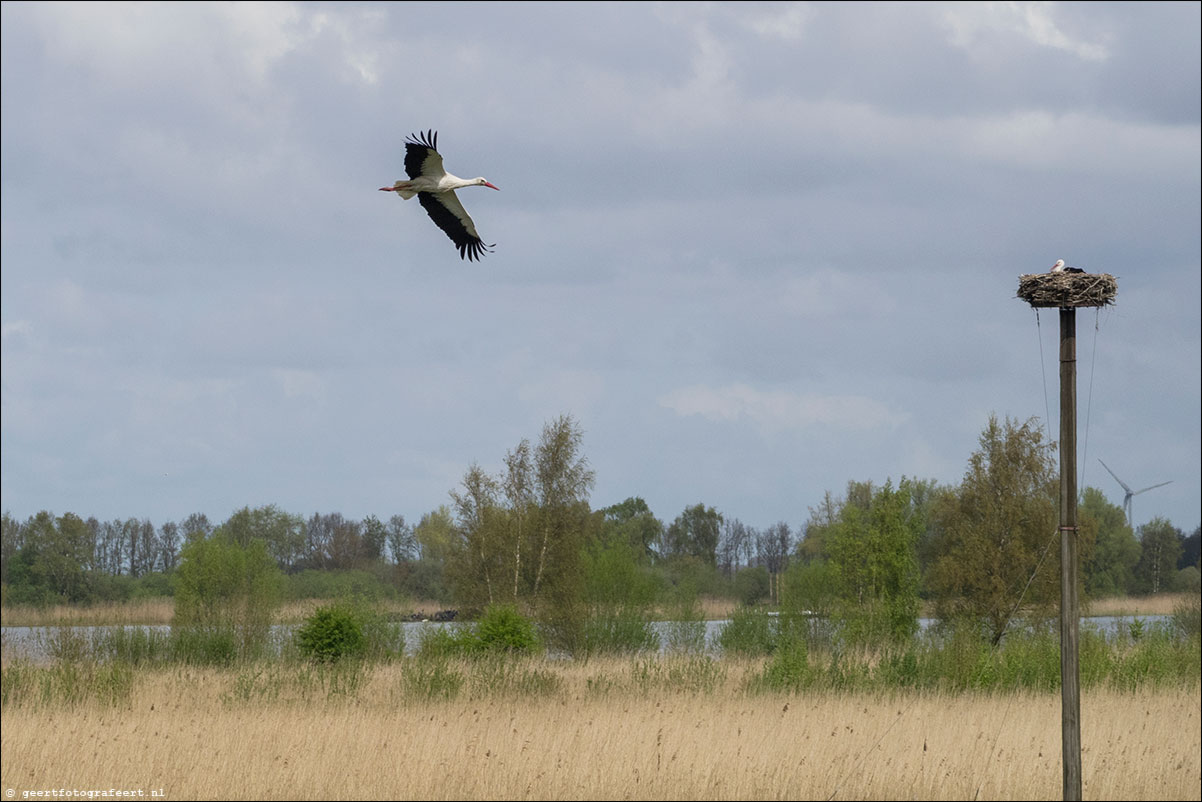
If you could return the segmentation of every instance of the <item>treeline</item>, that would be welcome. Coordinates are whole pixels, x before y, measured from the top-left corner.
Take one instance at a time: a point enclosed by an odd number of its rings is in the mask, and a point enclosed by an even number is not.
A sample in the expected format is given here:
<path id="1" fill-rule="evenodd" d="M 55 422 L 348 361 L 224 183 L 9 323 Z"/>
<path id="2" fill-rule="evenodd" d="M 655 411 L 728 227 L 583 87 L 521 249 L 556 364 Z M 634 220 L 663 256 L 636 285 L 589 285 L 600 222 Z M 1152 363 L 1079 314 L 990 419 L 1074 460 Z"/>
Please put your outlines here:
<path id="1" fill-rule="evenodd" d="M 637 496 L 598 510 L 588 504 L 594 476 L 583 453 L 581 427 L 568 415 L 547 423 L 537 443 L 524 440 L 505 456 L 503 471 L 494 477 L 473 464 L 446 504 L 410 524 L 399 514 L 353 520 L 336 513 L 299 516 L 271 505 L 239 510 L 216 526 L 202 513 L 158 525 L 140 518 L 108 521 L 43 511 L 21 523 L 5 511 L 2 522 L 3 604 L 86 603 L 175 594 L 181 560 L 208 540 L 239 546 L 261 545 L 283 577 L 291 596 L 326 595 L 338 590 L 432 600 L 473 610 L 505 602 L 537 613 L 545 625 L 582 620 L 590 609 L 644 609 L 651 604 L 691 604 L 701 594 L 736 598 L 748 604 L 767 602 L 838 616 L 852 634 L 902 636 L 915 628 L 920 600 L 931 600 L 940 618 L 973 618 L 998 638 L 1020 604 L 1027 611 L 1053 606 L 1058 598 L 1057 477 L 1053 450 L 1035 419 L 1022 423 L 991 418 L 958 486 L 902 477 L 897 483 L 849 482 L 842 496 L 828 492 L 800 526 L 781 521 L 759 530 L 699 502 L 665 523 Z M 1084 489 L 1079 506 L 1082 592 L 1085 598 L 1199 589 L 1199 528 L 1188 535 L 1161 517 L 1132 531 L 1121 510 L 1095 488 Z"/>

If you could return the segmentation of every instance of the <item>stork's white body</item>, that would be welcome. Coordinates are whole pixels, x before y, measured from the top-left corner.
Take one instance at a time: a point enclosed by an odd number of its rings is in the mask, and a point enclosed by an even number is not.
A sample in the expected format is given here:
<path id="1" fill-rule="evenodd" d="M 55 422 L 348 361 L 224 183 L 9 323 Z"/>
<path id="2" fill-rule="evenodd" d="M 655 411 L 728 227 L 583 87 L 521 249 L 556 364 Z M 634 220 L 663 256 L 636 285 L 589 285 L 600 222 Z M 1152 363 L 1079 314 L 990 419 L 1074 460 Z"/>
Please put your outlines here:
<path id="1" fill-rule="evenodd" d="M 436 177 L 432 176 L 422 175 L 407 181 L 397 181 L 393 188 L 402 198 L 407 200 L 422 192 L 432 192 L 436 193 L 449 192 L 469 186 L 481 185 L 482 179 L 463 179 L 443 171 L 441 176 Z"/>
<path id="2" fill-rule="evenodd" d="M 1066 267 L 1064 259 L 1058 259 L 1049 272 L 1056 273 L 1064 272 L 1071 273 L 1085 273 L 1084 269 L 1075 267 Z"/>
<path id="3" fill-rule="evenodd" d="M 477 259 L 493 246 L 485 245 L 475 229 L 474 223 L 456 196 L 455 189 L 473 186 L 483 186 L 499 189 L 482 177 L 471 179 L 460 178 L 445 171 L 442 158 L 436 148 L 437 134 L 431 130 L 421 137 L 413 135 L 406 141 L 405 167 L 410 180 L 398 180 L 392 187 L 382 187 L 380 191 L 394 191 L 406 200 L 416 196 L 431 218 L 450 238 L 460 252 L 462 258 L 470 260 Z"/>

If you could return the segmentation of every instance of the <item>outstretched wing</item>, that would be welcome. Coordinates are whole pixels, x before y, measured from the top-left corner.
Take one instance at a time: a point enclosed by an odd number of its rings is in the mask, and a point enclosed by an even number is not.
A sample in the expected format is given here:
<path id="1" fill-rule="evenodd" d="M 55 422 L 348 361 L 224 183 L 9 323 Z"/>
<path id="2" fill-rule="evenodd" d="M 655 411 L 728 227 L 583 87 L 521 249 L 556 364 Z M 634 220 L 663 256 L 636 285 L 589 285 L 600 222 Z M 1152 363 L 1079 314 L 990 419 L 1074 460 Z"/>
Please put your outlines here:
<path id="1" fill-rule="evenodd" d="M 437 133 L 431 130 L 419 135 L 410 134 L 406 141 L 406 153 L 404 161 L 404 166 L 407 174 L 410 179 L 426 176 L 437 179 L 445 175 L 442 158 L 437 151 Z"/>
<path id="2" fill-rule="evenodd" d="M 462 259 L 477 260 L 494 246 L 484 244 L 477 232 L 473 222 L 453 191 L 436 193 L 426 192 L 417 193 L 419 201 L 435 224 L 447 234 L 459 251 Z"/>

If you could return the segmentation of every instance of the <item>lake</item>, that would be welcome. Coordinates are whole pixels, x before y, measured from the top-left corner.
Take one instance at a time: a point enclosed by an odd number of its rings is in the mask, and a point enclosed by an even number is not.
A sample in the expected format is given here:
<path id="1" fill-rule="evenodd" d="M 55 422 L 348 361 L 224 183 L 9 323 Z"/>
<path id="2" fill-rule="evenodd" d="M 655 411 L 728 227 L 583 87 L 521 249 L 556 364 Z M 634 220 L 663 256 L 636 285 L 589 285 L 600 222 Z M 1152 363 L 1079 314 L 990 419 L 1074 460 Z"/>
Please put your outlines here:
<path id="1" fill-rule="evenodd" d="M 60 627 L 0 627 L 0 635 L 6 658 L 11 658 L 19 655 L 38 660 L 48 658 L 47 642 Z M 1142 621 L 1145 631 L 1168 622 L 1171 617 L 1166 615 L 1110 616 L 1082 617 L 1081 622 L 1082 631 L 1087 628 L 1108 635 L 1123 631 L 1137 619 Z M 398 622 L 404 633 L 406 654 L 413 655 L 419 646 L 424 628 L 454 628 L 465 626 L 465 622 L 426 622 Z M 705 640 L 707 651 L 719 654 L 718 637 L 728 620 L 705 621 Z M 297 625 L 277 625 L 272 627 L 272 641 L 278 644 L 290 638 Z M 664 650 L 670 626 L 670 622 L 653 622 L 652 627 L 661 640 L 661 654 Z M 92 633 L 116 629 L 112 626 L 85 626 L 68 628 L 90 639 Z M 171 630 L 169 625 L 131 625 L 123 627 L 126 631 L 141 629 L 163 632 Z M 934 619 L 920 618 L 920 630 L 925 631 L 934 623 Z"/>

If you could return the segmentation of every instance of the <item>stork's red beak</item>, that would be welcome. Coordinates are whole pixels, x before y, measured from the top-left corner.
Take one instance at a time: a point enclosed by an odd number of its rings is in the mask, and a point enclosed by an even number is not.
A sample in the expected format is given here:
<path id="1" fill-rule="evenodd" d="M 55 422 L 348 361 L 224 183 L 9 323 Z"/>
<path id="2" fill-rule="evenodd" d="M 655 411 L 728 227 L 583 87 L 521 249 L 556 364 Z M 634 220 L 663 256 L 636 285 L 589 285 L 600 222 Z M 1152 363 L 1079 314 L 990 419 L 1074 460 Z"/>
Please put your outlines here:
<path id="1" fill-rule="evenodd" d="M 394 187 L 382 187 L 378 190 L 381 191 L 394 191 Z"/>
<path id="2" fill-rule="evenodd" d="M 492 188 L 499 191 L 499 187 L 496 186 L 491 183 L 486 181 L 483 185 Z"/>

